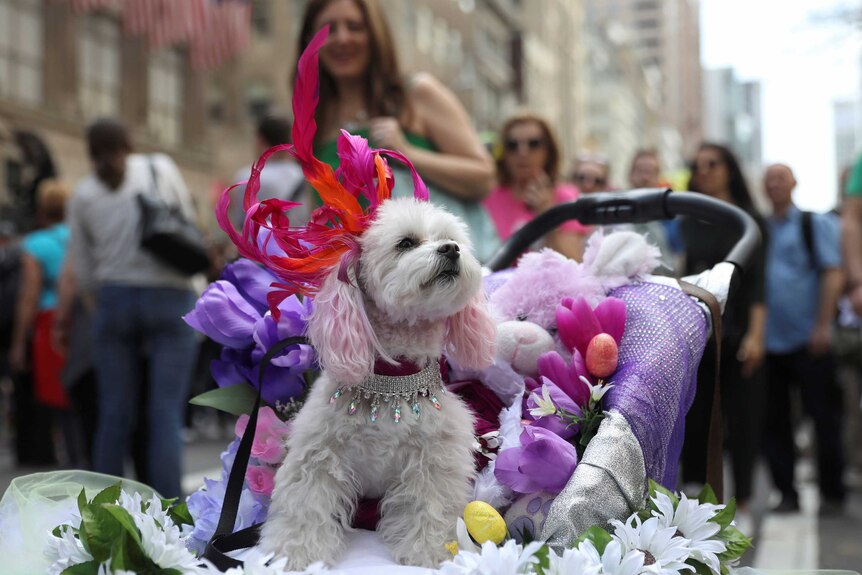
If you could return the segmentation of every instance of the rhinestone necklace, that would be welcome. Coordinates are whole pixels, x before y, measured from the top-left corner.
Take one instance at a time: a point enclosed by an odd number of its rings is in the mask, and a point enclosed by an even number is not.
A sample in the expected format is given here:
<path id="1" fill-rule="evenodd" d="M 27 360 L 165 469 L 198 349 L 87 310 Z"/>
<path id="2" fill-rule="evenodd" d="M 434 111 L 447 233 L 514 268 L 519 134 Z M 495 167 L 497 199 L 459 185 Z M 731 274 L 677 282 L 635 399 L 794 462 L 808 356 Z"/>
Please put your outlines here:
<path id="1" fill-rule="evenodd" d="M 435 394 L 445 392 L 438 362 L 432 361 L 416 374 L 392 376 L 374 373 L 355 387 L 340 387 L 330 396 L 330 403 L 334 404 L 338 398 L 351 393 L 351 400 L 348 407 L 348 415 L 354 415 L 363 401 L 367 402 L 370 407 L 370 420 L 375 423 L 381 414 L 381 409 L 391 409 L 393 421 L 398 424 L 401 419 L 401 406 L 406 401 L 416 418 L 420 417 L 421 410 L 419 401 L 420 397 L 427 398 L 437 410 L 441 410 L 441 405 Z"/>

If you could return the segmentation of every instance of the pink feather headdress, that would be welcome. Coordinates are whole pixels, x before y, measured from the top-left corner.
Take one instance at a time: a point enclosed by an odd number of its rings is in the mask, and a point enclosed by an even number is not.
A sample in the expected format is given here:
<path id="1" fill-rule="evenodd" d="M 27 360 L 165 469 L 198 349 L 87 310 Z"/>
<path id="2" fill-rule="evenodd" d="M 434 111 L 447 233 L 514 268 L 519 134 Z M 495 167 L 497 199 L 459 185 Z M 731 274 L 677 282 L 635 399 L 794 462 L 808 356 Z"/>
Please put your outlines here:
<path id="1" fill-rule="evenodd" d="M 401 152 L 370 148 L 366 139 L 341 131 L 337 143 L 340 166 L 336 171 L 313 156 L 313 142 L 317 127 L 314 116 L 319 99 L 318 52 L 327 39 L 329 25 L 317 32 L 299 59 L 293 99 L 294 124 L 292 133 L 293 145 L 279 145 L 269 149 L 254 163 L 248 180 L 234 185 L 223 192 L 216 207 L 216 217 L 220 226 L 229 236 L 242 256 L 263 264 L 280 278 L 281 283 L 275 283 L 268 297 L 272 308 L 290 294 L 314 295 L 331 269 L 339 264 L 339 278 L 349 282 L 347 270 L 359 257 L 359 239 L 374 217 L 380 204 L 390 198 L 395 182 L 384 155 L 406 164 L 412 174 L 415 198 L 428 201 L 428 191 L 411 162 Z M 305 177 L 321 197 L 322 206 L 315 209 L 306 227 L 291 227 L 288 215 L 289 210 L 301 204 L 277 199 L 258 200 L 260 173 L 271 154 L 286 150 L 300 163 Z M 245 219 L 241 232 L 234 228 L 228 217 L 231 189 L 242 184 L 246 186 L 243 201 Z M 359 198 L 365 198 L 368 207 L 363 209 Z"/>

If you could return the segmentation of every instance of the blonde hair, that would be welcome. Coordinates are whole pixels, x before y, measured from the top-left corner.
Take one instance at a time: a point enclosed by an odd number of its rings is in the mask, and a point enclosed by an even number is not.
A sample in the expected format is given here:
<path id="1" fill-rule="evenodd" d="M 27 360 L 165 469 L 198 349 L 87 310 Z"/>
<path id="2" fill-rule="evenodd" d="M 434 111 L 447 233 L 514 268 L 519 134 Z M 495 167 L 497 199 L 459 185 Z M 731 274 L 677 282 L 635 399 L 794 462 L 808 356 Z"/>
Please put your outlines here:
<path id="1" fill-rule="evenodd" d="M 71 188 L 64 182 L 57 179 L 46 179 L 39 184 L 36 194 L 36 204 L 37 212 L 48 221 L 52 223 L 57 223 L 63 221 L 65 216 L 65 205 L 71 194 Z"/>

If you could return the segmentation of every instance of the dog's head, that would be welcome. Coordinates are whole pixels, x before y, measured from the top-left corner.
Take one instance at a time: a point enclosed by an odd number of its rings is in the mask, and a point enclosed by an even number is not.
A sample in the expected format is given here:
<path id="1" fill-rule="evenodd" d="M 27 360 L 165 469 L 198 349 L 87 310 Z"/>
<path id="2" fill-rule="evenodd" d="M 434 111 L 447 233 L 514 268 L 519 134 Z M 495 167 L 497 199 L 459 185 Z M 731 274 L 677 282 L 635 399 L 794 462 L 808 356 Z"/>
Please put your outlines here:
<path id="1" fill-rule="evenodd" d="M 314 300 L 314 311 L 309 323 L 308 334 L 317 349 L 322 367 L 344 384 L 359 383 L 372 372 L 376 357 L 388 355 L 377 337 L 366 312 L 366 303 L 373 306 L 385 322 L 407 324 L 440 321 L 447 321 L 447 342 L 456 361 L 465 367 L 483 368 L 493 361 L 494 323 L 487 311 L 481 281 L 481 267 L 471 252 L 471 245 L 466 227 L 458 218 L 428 203 L 409 199 L 398 199 L 384 202 L 361 239 L 361 254 L 357 265 L 350 272 L 350 282 L 339 280 L 337 268 L 330 273 Z"/>

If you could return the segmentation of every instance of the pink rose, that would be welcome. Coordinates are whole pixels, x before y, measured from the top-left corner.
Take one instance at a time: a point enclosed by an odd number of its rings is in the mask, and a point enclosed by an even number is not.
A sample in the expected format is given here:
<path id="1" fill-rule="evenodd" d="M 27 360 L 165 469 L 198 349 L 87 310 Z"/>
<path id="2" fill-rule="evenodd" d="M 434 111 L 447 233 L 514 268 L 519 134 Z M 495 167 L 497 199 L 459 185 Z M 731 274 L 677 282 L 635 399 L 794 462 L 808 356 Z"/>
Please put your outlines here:
<path id="1" fill-rule="evenodd" d="M 280 420 L 271 407 L 265 406 L 259 409 L 254 439 L 252 444 L 251 455 L 262 462 L 274 464 L 280 463 L 285 454 L 284 442 L 289 430 L 289 425 Z M 238 437 L 242 436 L 248 424 L 249 416 L 243 415 L 238 418 L 235 427 L 235 432 Z"/>
<path id="2" fill-rule="evenodd" d="M 275 472 L 275 468 L 267 466 L 260 466 L 250 465 L 246 472 L 245 478 L 250 490 L 255 494 L 264 496 L 271 497 L 274 484 Z"/>

